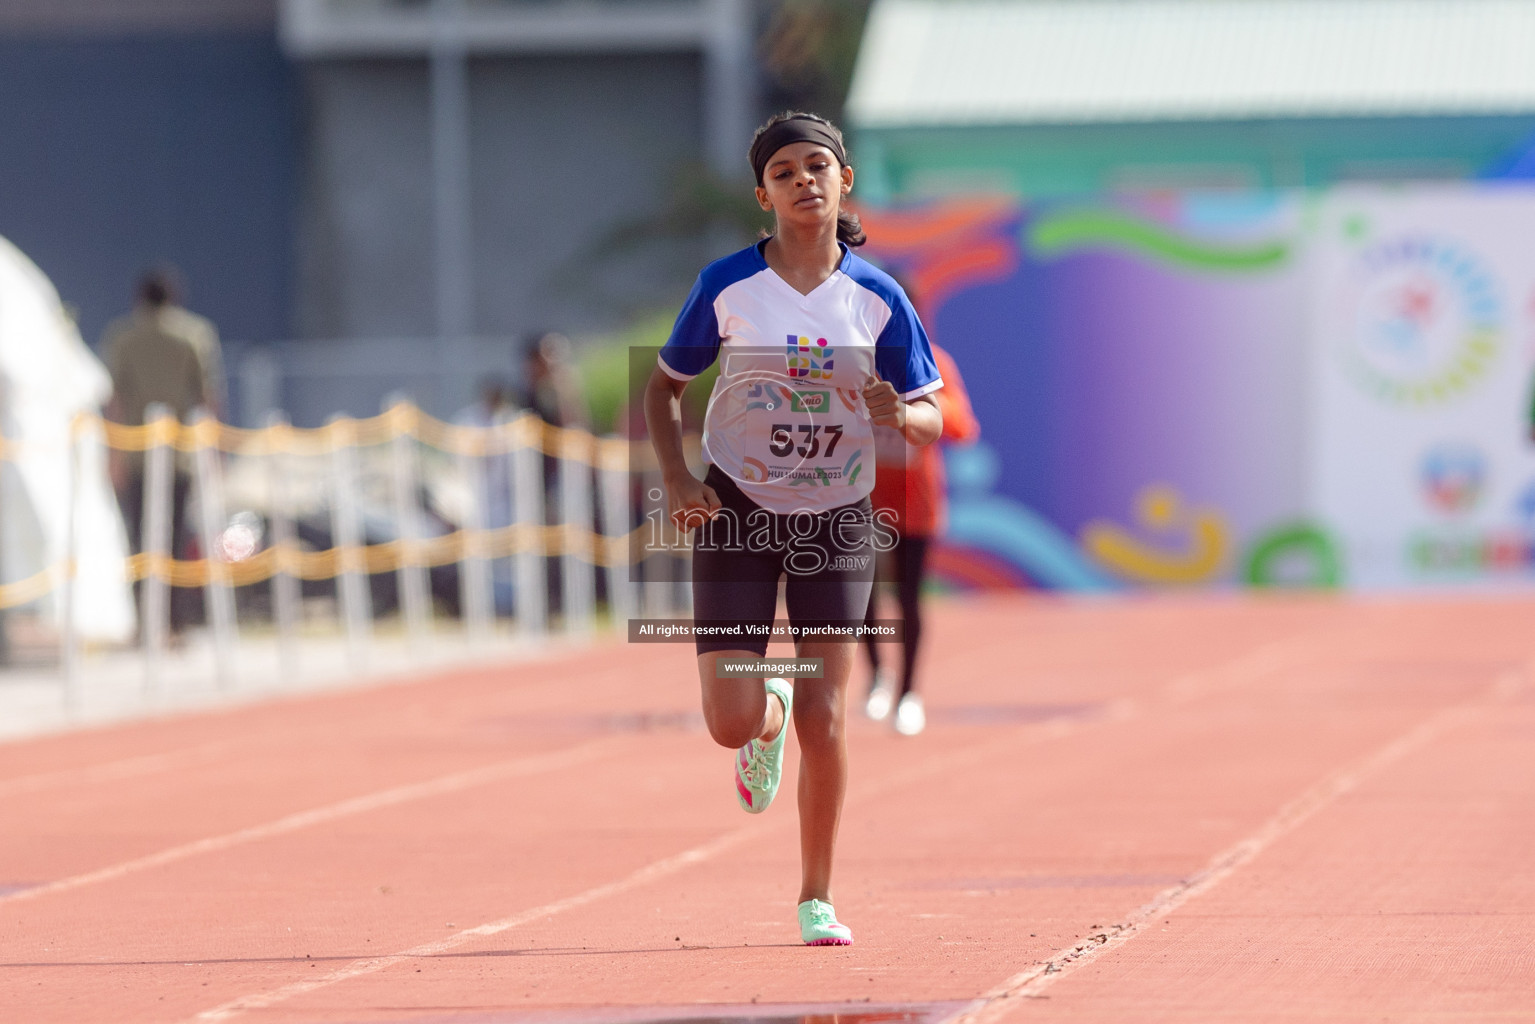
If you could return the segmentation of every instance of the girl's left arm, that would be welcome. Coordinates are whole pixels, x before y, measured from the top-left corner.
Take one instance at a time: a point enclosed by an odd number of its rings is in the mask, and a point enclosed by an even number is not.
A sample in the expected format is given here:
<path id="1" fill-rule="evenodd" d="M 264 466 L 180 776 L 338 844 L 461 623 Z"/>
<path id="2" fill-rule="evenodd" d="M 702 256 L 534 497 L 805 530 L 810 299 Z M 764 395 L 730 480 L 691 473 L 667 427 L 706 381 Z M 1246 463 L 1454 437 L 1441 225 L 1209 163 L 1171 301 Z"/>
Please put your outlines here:
<path id="1" fill-rule="evenodd" d="M 904 402 L 889 382 L 871 377 L 865 384 L 862 394 L 872 422 L 877 425 L 892 427 L 900 431 L 908 442 L 917 446 L 924 446 L 938 440 L 943 428 L 943 416 L 935 399 L 929 394 Z"/>
<path id="2" fill-rule="evenodd" d="M 905 422 L 900 429 L 909 443 L 918 446 L 924 446 L 935 441 L 941 436 L 943 429 L 943 417 L 941 408 L 932 394 L 918 397 L 909 402 L 902 402 L 901 406 L 905 414 Z"/>

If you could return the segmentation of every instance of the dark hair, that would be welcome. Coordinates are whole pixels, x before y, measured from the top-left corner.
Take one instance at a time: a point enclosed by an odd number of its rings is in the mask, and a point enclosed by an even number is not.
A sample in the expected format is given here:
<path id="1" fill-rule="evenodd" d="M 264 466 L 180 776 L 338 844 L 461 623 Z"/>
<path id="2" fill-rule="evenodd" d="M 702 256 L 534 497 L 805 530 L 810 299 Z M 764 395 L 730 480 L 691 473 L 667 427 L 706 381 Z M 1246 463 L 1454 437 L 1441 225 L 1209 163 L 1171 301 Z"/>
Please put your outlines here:
<path id="1" fill-rule="evenodd" d="M 840 129 L 827 119 L 817 114 L 799 111 L 785 111 L 773 115 L 757 129 L 753 136 L 753 147 L 768 130 L 785 121 L 800 119 L 813 121 L 823 125 L 838 142 L 841 152 L 845 155 L 846 149 Z M 848 247 L 857 247 L 866 243 L 867 238 L 858 215 L 843 207 L 838 210 L 837 239 Z M 844 161 L 845 166 L 851 166 L 850 161 Z"/>
<path id="2" fill-rule="evenodd" d="M 181 297 L 180 276 L 174 268 L 167 266 L 162 266 L 149 269 L 142 274 L 139 280 L 137 293 L 140 300 L 149 306 L 161 307 L 178 303 Z"/>

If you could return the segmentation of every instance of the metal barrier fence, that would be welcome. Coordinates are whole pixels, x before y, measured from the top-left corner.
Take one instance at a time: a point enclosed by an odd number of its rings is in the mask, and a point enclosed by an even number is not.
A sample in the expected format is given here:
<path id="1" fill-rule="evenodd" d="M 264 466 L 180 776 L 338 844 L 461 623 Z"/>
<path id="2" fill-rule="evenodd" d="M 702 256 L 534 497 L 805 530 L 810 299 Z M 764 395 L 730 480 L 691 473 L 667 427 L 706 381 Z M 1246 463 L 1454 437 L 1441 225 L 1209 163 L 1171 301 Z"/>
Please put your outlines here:
<path id="1" fill-rule="evenodd" d="M 170 587 L 201 588 L 219 687 L 232 687 L 239 626 L 234 589 L 267 583 L 283 671 L 297 668 L 302 582 L 335 580 L 335 598 L 353 672 L 366 669 L 374 619 L 369 579 L 393 573 L 408 645 L 418 650 L 432 630 L 431 569 L 455 566 L 463 639 L 472 644 L 494 629 L 497 582 L 504 583 L 517 633 L 532 638 L 559 631 L 580 637 L 597 629 L 599 571 L 611 620 L 620 622 L 638 614 L 685 614 L 691 596 L 674 564 L 646 570 L 646 560 L 674 559 L 686 553 L 670 524 L 639 516 L 637 502 L 659 485 L 647 446 L 549 425 L 527 412 L 479 428 L 435 420 L 406 400 L 394 400 L 372 419 L 335 418 L 319 429 L 294 428 L 275 412 L 259 430 L 231 427 L 202 414 L 183 426 L 164 407 L 152 407 L 143 426 L 128 426 L 88 416 L 77 419 L 69 451 L 71 514 L 80 491 L 81 445 L 96 443 L 143 459 L 142 551 L 124 560 L 124 580 L 138 586 L 138 608 L 145 689 L 151 695 L 161 686 L 170 622 Z M 59 657 L 66 704 L 79 705 L 79 641 L 75 630 L 76 515 L 70 514 L 65 558 L 26 578 L 0 585 L 0 612 L 54 596 L 60 603 Z M 265 485 L 266 543 L 229 544 L 224 484 L 234 463 L 259 466 Z M 321 507 L 328 507 L 329 544 L 308 550 L 297 539 L 293 462 L 323 460 Z M 445 459 L 462 495 L 457 523 L 438 536 L 423 535 L 423 453 Z M 198 515 L 192 525 L 202 556 L 191 560 L 172 557 L 172 507 L 178 456 L 189 464 Z M 393 538 L 371 541 L 365 533 L 359 453 L 366 451 L 383 467 Z M 549 559 L 558 562 L 559 607 L 549 607 Z M 25 444 L 0 438 L 0 462 L 25 453 Z M 493 580 L 492 565 L 500 559 L 511 579 Z"/>

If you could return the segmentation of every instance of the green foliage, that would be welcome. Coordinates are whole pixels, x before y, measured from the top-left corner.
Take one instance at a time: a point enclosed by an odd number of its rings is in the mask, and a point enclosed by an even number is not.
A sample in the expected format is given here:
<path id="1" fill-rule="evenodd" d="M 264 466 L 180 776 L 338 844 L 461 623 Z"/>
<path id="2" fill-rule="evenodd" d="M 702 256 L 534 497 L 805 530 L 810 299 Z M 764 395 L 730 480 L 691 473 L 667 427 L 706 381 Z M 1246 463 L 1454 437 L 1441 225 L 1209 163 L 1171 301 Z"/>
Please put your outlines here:
<path id="1" fill-rule="evenodd" d="M 620 341 L 606 339 L 582 352 L 578 362 L 581 379 L 593 430 L 599 434 L 615 433 L 618 419 L 629 399 L 629 363 L 627 346 Z"/>
<path id="2" fill-rule="evenodd" d="M 871 0 L 778 0 L 758 44 L 760 57 L 772 87 L 775 105 L 813 111 L 840 123 Z"/>
<path id="3" fill-rule="evenodd" d="M 585 348 L 579 359 L 579 366 L 594 431 L 600 434 L 623 433 L 621 422 L 640 406 L 644 386 L 656 364 L 657 353 L 669 336 L 676 313 L 669 310 L 651 313 L 637 319 L 624 331 L 596 342 Z M 683 397 L 684 427 L 695 430 L 701 425 L 708 398 L 718 372 L 717 363 L 691 382 Z"/>
<path id="4" fill-rule="evenodd" d="M 603 250 L 634 250 L 660 239 L 690 239 L 726 235 L 744 245 L 772 224 L 771 218 L 760 209 L 751 188 L 750 171 L 743 151 L 738 179 L 722 180 L 705 164 L 693 162 L 677 166 L 669 176 L 673 188 L 662 210 L 619 223 L 599 239 Z"/>

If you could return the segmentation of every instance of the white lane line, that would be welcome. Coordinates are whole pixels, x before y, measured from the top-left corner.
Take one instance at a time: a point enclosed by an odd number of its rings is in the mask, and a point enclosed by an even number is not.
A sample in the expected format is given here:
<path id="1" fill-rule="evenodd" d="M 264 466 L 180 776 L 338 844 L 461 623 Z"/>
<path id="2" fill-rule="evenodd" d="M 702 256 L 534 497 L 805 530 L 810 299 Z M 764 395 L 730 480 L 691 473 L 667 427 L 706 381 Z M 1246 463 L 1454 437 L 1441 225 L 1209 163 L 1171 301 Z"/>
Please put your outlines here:
<path id="1" fill-rule="evenodd" d="M 261 993 L 241 997 L 198 1014 L 193 1020 L 199 1024 L 214 1024 L 250 1011 L 264 1009 L 318 989 L 376 972 L 413 959 L 443 954 L 476 939 L 496 935 L 524 924 L 590 904 L 676 873 L 690 866 L 704 862 L 787 819 L 776 822 L 753 822 L 713 841 L 651 863 L 620 879 L 514 915 L 458 932 L 451 936 L 385 956 L 359 960 L 322 976 L 292 983 Z"/>
<path id="2" fill-rule="evenodd" d="M 1074 946 L 1059 951 L 1049 960 L 1025 969 L 986 992 L 973 1006 L 944 1024 L 993 1024 L 1019 1006 L 1021 1000 L 1036 998 L 1055 982 L 1132 940 L 1148 923 L 1171 912 L 1214 888 L 1289 833 L 1368 779 L 1461 723 L 1515 696 L 1524 684 L 1523 674 L 1515 670 L 1499 678 L 1489 692 L 1441 711 L 1380 748 L 1337 771 L 1290 802 L 1252 834 L 1218 854 L 1205 868 L 1180 884 L 1169 888 L 1122 920 Z"/>
<path id="3" fill-rule="evenodd" d="M 417 958 L 444 954 L 473 941 L 617 895 L 703 863 L 764 832 L 798 825 L 795 816 L 781 815 L 774 820 L 758 819 L 710 842 L 643 866 L 620 880 L 596 886 L 566 898 L 489 923 L 458 931 L 454 935 L 389 955 L 358 960 L 327 974 L 238 998 L 197 1014 L 187 1024 L 215 1024 L 251 1011 L 265 1009 L 315 990 L 380 971 Z M 988 743 L 965 747 L 929 758 L 902 772 L 890 773 L 872 785 L 849 794 L 850 800 L 869 801 L 891 790 L 991 756 L 1024 743 L 1043 742 L 1104 723 L 1123 721 L 1137 713 L 1131 701 L 1116 701 L 1097 716 L 1066 715 L 1023 725 Z"/>
<path id="4" fill-rule="evenodd" d="M 149 775 L 194 763 L 234 746 L 238 740 L 220 740 L 174 751 L 140 755 L 89 765 L 77 765 L 52 771 L 0 779 L 0 798 L 63 784 L 101 782 Z M 548 646 L 509 652 L 515 656 L 506 662 L 457 664 L 450 662 L 422 667 L 421 671 L 428 674 L 395 684 L 401 688 L 413 685 L 429 686 L 441 682 L 443 675 L 497 668 L 508 664 L 520 668 L 530 664 L 544 662 L 573 652 L 560 649 L 563 640 L 549 640 Z M 289 691 L 283 690 L 251 694 L 253 700 L 270 701 L 266 706 L 275 706 L 279 702 L 298 704 L 304 701 L 356 695 L 360 690 L 349 688 Z M 573 679 L 582 681 L 625 670 L 596 666 L 575 666 Z M 225 709 L 215 707 L 188 709 L 193 713 L 214 712 Z M 391 685 L 387 680 L 373 680 L 367 686 Z M 132 721 L 112 725 L 139 724 Z"/>
<path id="5" fill-rule="evenodd" d="M 1298 667 L 1315 654 L 1317 643 L 1324 638 L 1325 630 L 1311 630 L 1291 635 L 1285 638 L 1267 643 L 1248 653 L 1223 664 L 1189 673 L 1175 680 L 1158 692 L 1160 697 L 1173 703 L 1183 703 L 1224 690 L 1250 683 L 1284 669 Z"/>
<path id="6" fill-rule="evenodd" d="M 623 879 L 600 885 L 569 897 L 394 954 L 359 960 L 330 973 L 235 999 L 198 1014 L 186 1024 L 217 1024 L 253 1010 L 264 1009 L 331 985 L 380 971 L 412 959 L 448 952 L 477 938 L 492 935 L 621 893 L 711 859 L 759 833 L 797 823 L 797 819 L 784 814 L 775 821 L 757 820 L 711 842 L 644 866 Z M 903 771 L 889 773 L 871 785 L 850 790 L 848 797 L 850 806 L 952 769 L 976 763 L 1025 743 L 1046 742 L 1097 726 L 1129 721 L 1144 713 L 1147 705 L 1130 698 L 1120 698 L 1105 705 L 1100 715 L 1066 714 L 1016 727 L 991 742 L 973 745 L 931 757 Z M 1217 668 L 1196 673 L 1200 678 L 1231 672 L 1245 677 L 1253 657 L 1250 653 Z M 1164 693 L 1173 698 L 1176 689 Z"/>
<path id="7" fill-rule="evenodd" d="M 0 896 L 0 903 L 17 903 L 113 880 L 194 857 L 285 834 L 391 806 L 447 794 L 501 780 L 562 769 L 595 759 L 616 743 L 620 737 L 605 737 L 559 751 L 503 761 L 421 782 L 400 786 L 285 816 L 269 822 L 217 836 L 205 838 L 99 869 Z"/>

